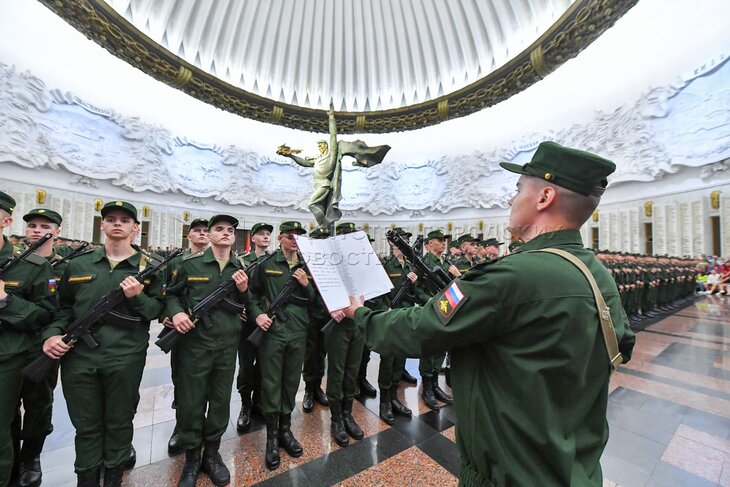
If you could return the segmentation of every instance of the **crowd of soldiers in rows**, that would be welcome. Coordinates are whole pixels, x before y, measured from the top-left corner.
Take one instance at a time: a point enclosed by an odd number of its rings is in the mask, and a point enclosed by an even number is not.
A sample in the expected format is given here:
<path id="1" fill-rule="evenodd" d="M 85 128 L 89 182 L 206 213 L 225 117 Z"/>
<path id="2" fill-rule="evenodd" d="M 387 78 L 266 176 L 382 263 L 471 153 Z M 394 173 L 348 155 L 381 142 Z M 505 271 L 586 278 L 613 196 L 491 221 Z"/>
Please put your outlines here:
<path id="1" fill-rule="evenodd" d="M 171 454 L 186 453 L 178 486 L 194 486 L 201 470 L 217 485 L 227 485 L 231 477 L 217 450 L 230 416 L 230 399 L 234 378 L 242 405 L 236 424 L 240 433 L 250 430 L 252 414 L 260 414 L 266 422 L 265 466 L 273 470 L 280 465 L 280 448 L 293 458 L 303 455 L 303 449 L 291 430 L 291 415 L 301 379 L 306 383 L 302 409 L 309 414 L 317 402 L 330 410 L 332 439 L 342 447 L 365 436 L 351 413 L 355 396 L 379 397 L 380 419 L 392 425 L 397 415 L 411 417 L 412 411 L 397 398 L 401 382 L 419 383 L 405 368 L 406 357 L 380 357 L 377 390 L 366 378 L 370 355 L 363 332 L 340 311 L 328 312 L 298 252 L 296 237 L 307 233 L 298 221 L 283 222 L 278 229 L 276 249 L 271 249 L 273 226 L 262 222 L 251 227 L 251 251 L 237 256 L 233 251 L 238 220 L 227 214 L 192 221 L 188 234 L 189 248 L 181 255 L 164 251 L 165 258 L 132 245 L 138 229 L 137 209 L 126 201 L 108 202 L 101 211 L 105 243 L 82 248 L 83 241 L 45 242 L 0 278 L 0 385 L 11 397 L 0 406 L 0 485 L 37 486 L 41 481 L 40 455 L 46 436 L 52 431 L 51 408 L 60 363 L 63 391 L 76 433 L 76 470 L 79 486 L 100 486 L 102 472 L 105 486 L 121 485 L 123 471 L 134 466 L 133 425 L 149 339 L 149 323 L 159 319 L 169 342 L 177 425 L 168 445 Z M 696 261 L 598 252 L 598 257 L 614 275 L 625 309 L 633 323 L 666 310 L 695 291 Z M 468 233 L 452 240 L 439 229 L 424 235 L 422 261 L 429 268 L 439 267 L 453 279 L 460 277 L 474 265 L 499 258 L 503 243 L 495 239 L 480 240 Z M 394 287 L 390 294 L 365 303 L 373 309 L 424 305 L 431 296 L 426 285 L 395 244 L 390 243 L 391 253 L 381 261 Z M 445 355 L 418 358 L 422 400 L 434 412 L 454 400 L 439 384 L 439 373 L 444 372 Z M 27 243 L 32 244 L 49 232 L 57 241 L 63 217 L 52 210 L 39 208 L 25 214 Z M 101 315 L 90 333 L 74 331 L 79 319 L 112 291 L 121 289 L 125 298 L 112 315 Z M 38 383 L 23 378 L 22 371 L 44 354 L 55 362 Z M 0 255 L 0 267 L 22 252 L 23 244 L 4 237 Z M 0 218 L 3 230 L 12 223 L 14 199 L 0 191 Z M 335 233 L 346 234 L 358 231 L 354 223 L 339 223 Z M 318 228 L 307 235 L 311 238 L 328 238 L 329 231 Z M 222 288 L 226 291 L 212 307 L 202 306 Z M 411 234 L 398 226 L 393 232 L 411 244 Z M 275 304 L 286 291 L 288 300 L 277 309 Z M 249 339 L 259 330 L 263 335 L 259 342 Z M 160 272 L 144 274 L 152 266 Z M 326 373 L 326 392 L 321 388 Z"/>

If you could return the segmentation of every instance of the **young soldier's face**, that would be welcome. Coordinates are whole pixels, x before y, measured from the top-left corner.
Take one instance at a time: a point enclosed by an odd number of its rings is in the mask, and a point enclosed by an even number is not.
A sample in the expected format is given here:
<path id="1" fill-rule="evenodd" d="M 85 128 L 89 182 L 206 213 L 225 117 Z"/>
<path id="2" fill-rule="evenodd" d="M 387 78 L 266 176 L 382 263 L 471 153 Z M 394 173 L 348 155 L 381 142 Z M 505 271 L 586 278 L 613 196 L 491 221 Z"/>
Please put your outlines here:
<path id="1" fill-rule="evenodd" d="M 277 238 L 280 244 L 282 251 L 288 253 L 297 251 L 298 247 L 296 242 L 294 233 L 289 232 L 282 234 L 280 234 Z"/>
<path id="2" fill-rule="evenodd" d="M 267 229 L 263 229 L 256 232 L 251 238 L 252 242 L 259 248 L 268 248 L 270 244 L 271 240 L 271 236 L 270 231 L 266 230 Z"/>
<path id="3" fill-rule="evenodd" d="M 430 251 L 434 253 L 439 254 L 443 253 L 447 241 L 443 238 L 437 238 L 429 240 L 429 247 Z"/>
<path id="4" fill-rule="evenodd" d="M 101 229 L 108 239 L 115 240 L 130 240 L 133 234 L 135 235 L 138 231 L 138 226 L 130 215 L 123 211 L 119 210 L 112 210 L 104 216 L 101 225 Z"/>
<path id="5" fill-rule="evenodd" d="M 467 241 L 460 245 L 462 253 L 472 256 L 476 254 L 477 248 L 476 243 L 472 241 Z"/>
<path id="6" fill-rule="evenodd" d="M 397 259 L 402 260 L 404 257 L 402 253 L 395 245 L 391 243 L 390 246 L 391 250 L 393 254 Z"/>
<path id="7" fill-rule="evenodd" d="M 490 246 L 486 248 L 486 254 L 491 258 L 495 258 L 499 256 L 499 247 L 495 246 Z"/>
<path id="8" fill-rule="evenodd" d="M 26 225 L 26 237 L 32 244 L 48 233 L 51 233 L 54 237 L 60 235 L 60 229 L 58 225 L 45 218 L 40 217 L 34 218 L 28 221 Z"/>
<path id="9" fill-rule="evenodd" d="M 209 233 L 210 242 L 216 246 L 224 246 L 231 247 L 235 242 L 235 229 L 229 222 L 222 221 L 215 224 L 210 228 Z"/>
<path id="10" fill-rule="evenodd" d="M 451 255 L 457 257 L 459 257 L 461 254 L 462 253 L 460 248 L 458 247 L 451 247 L 450 250 Z"/>
<path id="11" fill-rule="evenodd" d="M 0 208 L 0 234 L 1 236 L 3 232 L 5 227 L 7 227 L 11 225 L 13 220 L 11 215 L 4 210 Z"/>
<path id="12" fill-rule="evenodd" d="M 201 225 L 197 225 L 189 230 L 187 237 L 189 241 L 193 244 L 197 246 L 206 246 L 209 242 L 209 234 L 208 230 L 205 226 Z"/>

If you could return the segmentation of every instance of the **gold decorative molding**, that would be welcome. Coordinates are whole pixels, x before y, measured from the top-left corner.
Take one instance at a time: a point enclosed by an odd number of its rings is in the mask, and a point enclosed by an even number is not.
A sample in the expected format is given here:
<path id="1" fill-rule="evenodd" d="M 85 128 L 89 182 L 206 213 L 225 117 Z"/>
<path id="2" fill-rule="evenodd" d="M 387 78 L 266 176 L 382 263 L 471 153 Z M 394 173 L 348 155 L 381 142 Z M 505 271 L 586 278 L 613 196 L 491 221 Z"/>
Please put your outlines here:
<path id="1" fill-rule="evenodd" d="M 503 101 L 538 81 L 578 54 L 636 4 L 639 0 L 576 0 L 556 22 L 531 45 L 503 66 L 464 88 L 427 102 L 388 110 L 363 112 L 337 112 L 338 132 L 343 134 L 360 133 L 386 133 L 412 130 L 468 115 Z M 328 119 L 326 111 L 281 103 L 243 90 L 211 75 L 167 50 L 141 32 L 102 0 L 39 0 L 46 6 L 78 30 L 113 54 L 151 76 L 211 105 L 244 117 L 300 130 L 322 133 L 328 133 Z"/>
<path id="2" fill-rule="evenodd" d="M 103 200 L 97 198 L 97 199 L 94 200 L 94 209 L 96 212 L 100 212 L 104 205 Z"/>
<path id="3" fill-rule="evenodd" d="M 592 221 L 595 222 L 599 222 L 599 211 L 597 210 L 595 210 L 592 215 Z"/>
<path id="4" fill-rule="evenodd" d="M 146 205 L 142 207 L 142 216 L 146 218 L 148 218 L 149 217 L 151 213 L 151 208 L 148 206 Z"/>
<path id="5" fill-rule="evenodd" d="M 716 190 L 710 193 L 710 205 L 712 209 L 716 210 L 720 208 L 720 193 L 722 193 L 718 190 Z"/>
<path id="6" fill-rule="evenodd" d="M 39 205 L 44 205 L 46 202 L 47 196 L 47 192 L 43 189 L 37 189 L 36 192 L 36 203 Z"/>
<path id="7" fill-rule="evenodd" d="M 652 201 L 648 201 L 644 203 L 644 209 L 646 218 L 647 217 L 652 217 L 653 213 L 653 203 Z"/>
<path id="8" fill-rule="evenodd" d="M 185 210 L 182 214 L 183 220 L 184 222 L 188 222 L 190 219 L 191 215 L 189 211 Z"/>

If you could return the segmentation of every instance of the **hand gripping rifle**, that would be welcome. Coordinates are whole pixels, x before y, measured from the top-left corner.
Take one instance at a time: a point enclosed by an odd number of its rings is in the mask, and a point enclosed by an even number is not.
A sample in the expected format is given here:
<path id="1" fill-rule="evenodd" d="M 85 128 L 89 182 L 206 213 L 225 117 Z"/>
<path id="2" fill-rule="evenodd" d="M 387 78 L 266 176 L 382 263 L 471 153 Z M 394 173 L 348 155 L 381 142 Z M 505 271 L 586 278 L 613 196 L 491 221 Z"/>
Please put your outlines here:
<path id="1" fill-rule="evenodd" d="M 190 317 L 194 324 L 202 320 L 206 328 L 211 329 L 213 324 L 210 320 L 209 313 L 217 306 L 227 311 L 239 314 L 245 310 L 245 306 L 232 300 L 226 296 L 235 288 L 235 282 L 232 278 L 223 282 L 210 294 L 201 300 L 191 311 Z M 155 343 L 164 353 L 169 353 L 183 334 L 173 328 L 165 328 Z M 253 263 L 243 270 L 249 278 L 253 275 L 254 271 L 272 257 L 275 253 L 271 253 Z"/>
<path id="2" fill-rule="evenodd" d="M 282 289 L 272 301 L 268 308 L 266 314 L 273 320 L 277 319 L 282 322 L 289 320 L 283 312 L 287 305 L 291 303 L 305 305 L 309 300 L 294 294 L 301 286 L 295 277 L 291 275 Z M 263 332 L 260 327 L 256 326 L 253 332 L 248 336 L 247 340 L 256 347 L 258 348 L 263 338 Z M 298 269 L 305 267 L 303 256 L 299 254 L 299 263 L 292 269 L 292 273 Z"/>
<path id="3" fill-rule="evenodd" d="M 412 267 L 416 273 L 423 281 L 429 294 L 435 295 L 450 284 L 453 278 L 444 270 L 436 266 L 431 270 L 401 236 L 392 230 L 389 230 L 386 234 L 387 239 L 400 250 L 406 260 Z"/>
<path id="4" fill-rule="evenodd" d="M 28 246 L 24 251 L 15 255 L 4 264 L 0 269 L 0 279 L 2 279 L 14 268 L 28 256 L 35 252 L 36 250 L 54 236 L 50 233 L 47 234 Z"/>
<path id="5" fill-rule="evenodd" d="M 68 261 L 75 257 L 86 248 L 90 244 L 87 242 L 83 242 L 72 250 L 69 254 L 62 258 L 52 263 L 51 266 L 55 268 L 63 263 Z"/>
<path id="6" fill-rule="evenodd" d="M 117 287 L 106 294 L 90 309 L 76 318 L 68 327 L 65 335 L 62 340 L 66 344 L 72 346 L 81 339 L 90 349 L 97 349 L 99 345 L 92 335 L 92 327 L 103 320 L 113 325 L 131 329 L 141 323 L 141 318 L 127 316 L 113 310 L 126 299 L 122 287 Z M 22 374 L 35 382 L 39 382 L 49 373 L 47 372 L 59 361 L 43 353 L 22 370 Z M 137 273 L 134 277 L 138 282 L 143 283 L 146 278 L 154 274 L 165 266 L 175 257 L 183 251 L 179 249 L 167 256 L 164 260 Z"/>

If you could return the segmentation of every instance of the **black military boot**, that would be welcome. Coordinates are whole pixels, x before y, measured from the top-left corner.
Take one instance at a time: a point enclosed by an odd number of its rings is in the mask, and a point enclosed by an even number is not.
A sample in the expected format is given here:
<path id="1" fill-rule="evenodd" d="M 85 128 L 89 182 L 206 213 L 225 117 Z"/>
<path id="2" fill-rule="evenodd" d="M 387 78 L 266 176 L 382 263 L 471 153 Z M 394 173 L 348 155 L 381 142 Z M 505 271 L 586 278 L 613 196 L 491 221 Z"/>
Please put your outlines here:
<path id="1" fill-rule="evenodd" d="M 391 425 L 395 423 L 395 419 L 393 413 L 390 398 L 390 390 L 387 388 L 380 388 L 380 399 L 379 416 L 386 424 Z"/>
<path id="2" fill-rule="evenodd" d="M 242 403 L 241 404 L 241 410 L 237 422 L 236 426 L 239 433 L 243 433 L 250 429 L 251 421 L 251 391 L 243 391 L 241 394 Z"/>
<path id="3" fill-rule="evenodd" d="M 413 376 L 406 370 L 404 370 L 401 377 L 401 380 L 413 384 L 417 384 L 417 379 Z"/>
<path id="4" fill-rule="evenodd" d="M 114 468 L 106 468 L 104 475 L 104 487 L 122 487 L 122 479 L 124 471 L 123 467 L 119 466 Z"/>
<path id="5" fill-rule="evenodd" d="M 431 378 L 425 377 L 422 376 L 422 397 L 425 403 L 430 409 L 434 411 L 439 411 L 440 407 L 434 395 L 433 386 Z"/>
<path id="6" fill-rule="evenodd" d="M 204 451 L 202 459 L 201 470 L 206 473 L 207 473 L 214 485 L 218 487 L 226 485 L 230 483 L 230 472 L 223 462 L 219 452 L 220 442 L 220 438 L 219 440 L 211 441 L 205 443 Z"/>
<path id="7" fill-rule="evenodd" d="M 101 469 L 97 468 L 92 470 L 83 472 L 77 474 L 77 487 L 100 487 L 100 470 Z"/>
<path id="8" fill-rule="evenodd" d="M 279 416 L 279 432 L 278 437 L 279 443 L 287 452 L 290 456 L 295 458 L 300 457 L 303 453 L 303 449 L 301 445 L 294 436 L 291 430 L 291 414 L 288 414 Z"/>
<path id="9" fill-rule="evenodd" d="M 45 440 L 45 435 L 39 439 L 31 439 L 23 441 L 23 446 L 18 458 L 19 467 L 17 483 L 17 487 L 36 487 L 40 485 L 42 481 L 42 474 L 40 460 L 40 456 Z"/>
<path id="10" fill-rule="evenodd" d="M 182 452 L 180 445 L 179 437 L 176 426 L 168 442 L 168 455 L 176 455 Z"/>
<path id="11" fill-rule="evenodd" d="M 343 400 L 343 410 L 342 414 L 343 422 L 346 432 L 353 438 L 357 440 L 362 440 L 364 437 L 364 433 L 357 423 L 352 415 L 353 399 Z"/>
<path id="12" fill-rule="evenodd" d="M 303 411 L 306 413 L 312 412 L 314 408 L 314 391 L 316 384 L 311 382 L 307 382 L 305 386 L 305 392 L 302 404 Z"/>
<path id="13" fill-rule="evenodd" d="M 265 454 L 265 462 L 266 466 L 269 470 L 273 470 L 279 467 L 280 463 L 278 436 L 278 416 L 271 417 L 267 417 L 266 426 L 267 432 L 267 436 Z"/>
<path id="14" fill-rule="evenodd" d="M 360 396 L 370 397 L 373 398 L 377 396 L 377 391 L 369 382 L 365 376 L 362 376 L 358 378 L 359 397 Z"/>
<path id="15" fill-rule="evenodd" d="M 448 404 L 453 404 L 453 399 L 451 396 L 441 389 L 438 383 L 438 377 L 432 377 L 432 387 L 434 395 L 437 399 Z"/>
<path id="16" fill-rule="evenodd" d="M 133 469 L 136 463 L 136 452 L 135 448 L 131 445 L 130 446 L 130 452 L 129 456 L 125 462 L 121 465 L 124 471 Z"/>
<path id="17" fill-rule="evenodd" d="M 394 414 L 396 414 L 408 417 L 412 417 L 412 410 L 399 401 L 397 393 L 398 389 L 398 385 L 393 385 L 390 390 L 391 408 Z"/>
<path id="18" fill-rule="evenodd" d="M 342 408 L 341 404 L 335 404 L 335 402 L 330 402 L 331 420 L 331 434 L 337 444 L 342 447 L 345 447 L 349 445 L 349 438 L 344 426 L 342 415 Z"/>
<path id="19" fill-rule="evenodd" d="M 186 451 L 186 459 L 178 485 L 178 487 L 195 487 L 201 464 L 200 448 L 195 448 Z"/>
<path id="20" fill-rule="evenodd" d="M 314 399 L 321 405 L 325 407 L 329 407 L 329 402 L 327 397 L 326 395 L 321 388 L 322 387 L 318 384 L 317 384 L 314 390 Z"/>

